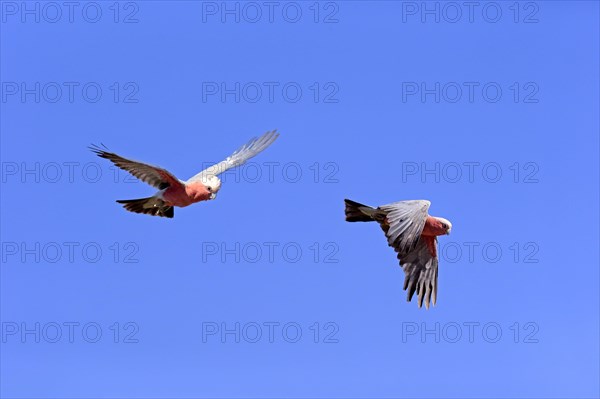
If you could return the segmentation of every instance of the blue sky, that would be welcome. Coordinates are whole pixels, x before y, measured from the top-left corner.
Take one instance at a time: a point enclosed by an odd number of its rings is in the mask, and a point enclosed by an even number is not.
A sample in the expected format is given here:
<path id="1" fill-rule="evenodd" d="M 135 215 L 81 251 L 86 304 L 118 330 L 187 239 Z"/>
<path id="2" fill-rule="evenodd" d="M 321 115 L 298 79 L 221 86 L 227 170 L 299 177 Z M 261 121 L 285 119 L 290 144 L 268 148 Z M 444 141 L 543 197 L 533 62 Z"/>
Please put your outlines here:
<path id="1" fill-rule="evenodd" d="M 599 146 L 599 35 L 597 2 L 482 2 L 470 9 L 461 3 L 381 2 L 228 2 L 77 2 L 72 9 L 59 3 L 1 1 L 0 79 L 2 187 L 1 202 L 1 396 L 16 397 L 404 397 L 437 398 L 474 397 L 589 398 L 599 396 L 598 150 Z M 405 301 L 403 273 L 379 228 L 373 224 L 351 224 L 344 222 L 343 198 L 379 205 L 405 199 L 430 199 L 430 213 L 453 221 L 452 236 L 441 237 L 438 305 L 427 311 Z M 163 166 L 184 180 L 225 157 L 249 139 L 277 127 L 281 138 L 244 168 L 227 174 L 217 200 L 177 210 L 172 220 L 128 213 L 113 201 L 152 195 L 152 187 L 131 181 L 85 148 L 100 142 L 124 156 Z"/>

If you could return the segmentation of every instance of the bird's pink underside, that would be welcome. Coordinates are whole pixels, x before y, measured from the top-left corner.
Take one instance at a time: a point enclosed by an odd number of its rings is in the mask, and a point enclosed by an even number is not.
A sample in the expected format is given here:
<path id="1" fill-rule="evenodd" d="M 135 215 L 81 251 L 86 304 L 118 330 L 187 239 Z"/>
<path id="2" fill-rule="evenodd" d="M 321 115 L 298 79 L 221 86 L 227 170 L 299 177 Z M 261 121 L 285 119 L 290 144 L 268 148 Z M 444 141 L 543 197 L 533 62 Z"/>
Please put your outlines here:
<path id="1" fill-rule="evenodd" d="M 185 185 L 178 181 L 166 189 L 163 195 L 164 200 L 171 206 L 185 207 L 194 203 L 207 200 L 209 199 L 211 194 L 203 184 L 199 182 L 195 182 Z"/>
<path id="2" fill-rule="evenodd" d="M 439 221 L 433 217 L 428 216 L 425 223 L 423 230 L 421 234 L 421 237 L 426 243 L 430 253 L 433 257 L 437 256 L 436 236 L 443 235 L 445 234 L 445 230 L 442 227 Z"/>

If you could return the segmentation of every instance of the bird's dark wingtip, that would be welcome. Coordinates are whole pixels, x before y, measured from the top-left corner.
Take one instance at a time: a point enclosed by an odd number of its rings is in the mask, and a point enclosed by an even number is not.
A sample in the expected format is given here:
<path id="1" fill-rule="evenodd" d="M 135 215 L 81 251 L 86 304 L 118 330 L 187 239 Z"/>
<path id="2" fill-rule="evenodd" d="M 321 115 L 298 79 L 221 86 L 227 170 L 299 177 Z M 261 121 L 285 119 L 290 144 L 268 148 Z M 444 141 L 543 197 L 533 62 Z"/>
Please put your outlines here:
<path id="1" fill-rule="evenodd" d="M 104 155 L 109 154 L 108 149 L 103 143 L 100 143 L 100 145 L 95 144 L 91 143 L 87 148 L 94 153 L 99 156 L 104 158 Z"/>
<path id="2" fill-rule="evenodd" d="M 87 148 L 91 149 L 92 150 L 100 151 L 109 150 L 103 143 L 100 143 L 100 145 L 93 143 L 91 143 Z"/>

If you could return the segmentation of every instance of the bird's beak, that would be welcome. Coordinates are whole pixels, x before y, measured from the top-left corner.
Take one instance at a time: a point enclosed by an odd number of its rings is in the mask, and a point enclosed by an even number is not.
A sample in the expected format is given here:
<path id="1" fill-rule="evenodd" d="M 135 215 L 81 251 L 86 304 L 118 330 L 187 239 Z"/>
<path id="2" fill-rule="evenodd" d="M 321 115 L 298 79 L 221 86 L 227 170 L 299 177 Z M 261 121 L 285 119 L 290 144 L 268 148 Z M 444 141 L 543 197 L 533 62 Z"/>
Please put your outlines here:
<path id="1" fill-rule="evenodd" d="M 446 234 L 447 235 L 451 235 L 449 234 L 451 233 L 449 229 Z"/>
<path id="2" fill-rule="evenodd" d="M 215 194 L 217 193 L 211 193 L 210 197 L 208 198 L 211 200 L 215 199 L 217 195 Z"/>

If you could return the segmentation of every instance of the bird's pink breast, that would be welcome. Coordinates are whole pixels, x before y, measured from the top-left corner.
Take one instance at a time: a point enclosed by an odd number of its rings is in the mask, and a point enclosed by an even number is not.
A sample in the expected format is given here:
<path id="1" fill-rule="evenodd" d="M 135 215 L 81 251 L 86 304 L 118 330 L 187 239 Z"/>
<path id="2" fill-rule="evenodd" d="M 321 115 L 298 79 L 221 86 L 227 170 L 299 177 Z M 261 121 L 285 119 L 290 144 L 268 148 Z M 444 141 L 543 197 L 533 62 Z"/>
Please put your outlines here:
<path id="1" fill-rule="evenodd" d="M 163 194 L 163 199 L 173 206 L 184 207 L 200 201 L 208 200 L 211 194 L 203 184 L 198 182 L 188 184 L 179 186 L 170 186 Z"/>

